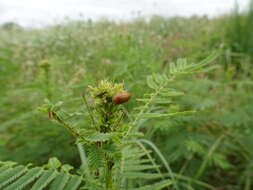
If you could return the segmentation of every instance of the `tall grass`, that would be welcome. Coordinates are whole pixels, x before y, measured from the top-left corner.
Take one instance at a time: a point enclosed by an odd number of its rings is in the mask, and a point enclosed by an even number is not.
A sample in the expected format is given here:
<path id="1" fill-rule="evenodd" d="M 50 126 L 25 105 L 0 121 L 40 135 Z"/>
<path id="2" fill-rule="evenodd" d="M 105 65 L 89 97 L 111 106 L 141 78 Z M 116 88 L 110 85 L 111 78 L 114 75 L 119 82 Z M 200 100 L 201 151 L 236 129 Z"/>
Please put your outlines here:
<path id="1" fill-rule="evenodd" d="M 239 9 L 238 4 L 235 8 L 227 23 L 226 28 L 226 37 L 227 43 L 231 51 L 234 58 L 236 59 L 239 57 L 245 56 L 245 55 L 249 56 L 251 61 L 252 61 L 253 55 L 253 32 L 252 34 L 253 28 L 253 2 L 252 0 L 249 4 L 247 11 L 239 12 Z"/>

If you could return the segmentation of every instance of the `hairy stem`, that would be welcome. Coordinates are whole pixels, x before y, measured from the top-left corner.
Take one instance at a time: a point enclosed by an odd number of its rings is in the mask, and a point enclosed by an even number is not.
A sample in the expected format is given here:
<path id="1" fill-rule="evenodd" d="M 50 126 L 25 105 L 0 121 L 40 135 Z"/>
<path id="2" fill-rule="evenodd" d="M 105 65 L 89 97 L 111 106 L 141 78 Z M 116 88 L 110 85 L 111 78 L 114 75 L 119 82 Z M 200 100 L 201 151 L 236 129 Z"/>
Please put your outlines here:
<path id="1" fill-rule="evenodd" d="M 110 159 L 106 161 L 106 165 L 105 170 L 106 170 L 105 172 L 106 188 L 107 190 L 111 190 L 113 185 L 113 181 L 112 178 L 113 176 L 112 175 L 113 163 Z"/>

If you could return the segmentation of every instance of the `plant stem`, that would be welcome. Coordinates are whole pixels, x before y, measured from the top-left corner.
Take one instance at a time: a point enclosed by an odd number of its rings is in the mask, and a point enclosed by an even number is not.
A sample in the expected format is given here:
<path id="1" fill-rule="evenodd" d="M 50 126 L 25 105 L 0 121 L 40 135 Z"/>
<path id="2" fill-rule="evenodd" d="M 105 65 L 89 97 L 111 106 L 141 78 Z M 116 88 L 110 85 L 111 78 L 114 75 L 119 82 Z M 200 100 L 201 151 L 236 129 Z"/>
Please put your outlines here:
<path id="1" fill-rule="evenodd" d="M 81 161 L 81 166 L 83 166 L 88 163 L 86 163 L 87 161 L 84 148 L 83 149 L 83 145 L 78 143 L 77 146 L 79 153 Z"/>
<path id="2" fill-rule="evenodd" d="M 112 176 L 112 170 L 113 164 L 112 160 L 111 160 L 107 158 L 106 162 L 105 171 L 106 169 L 105 173 L 106 187 L 107 190 L 111 190 L 113 185 Z"/>

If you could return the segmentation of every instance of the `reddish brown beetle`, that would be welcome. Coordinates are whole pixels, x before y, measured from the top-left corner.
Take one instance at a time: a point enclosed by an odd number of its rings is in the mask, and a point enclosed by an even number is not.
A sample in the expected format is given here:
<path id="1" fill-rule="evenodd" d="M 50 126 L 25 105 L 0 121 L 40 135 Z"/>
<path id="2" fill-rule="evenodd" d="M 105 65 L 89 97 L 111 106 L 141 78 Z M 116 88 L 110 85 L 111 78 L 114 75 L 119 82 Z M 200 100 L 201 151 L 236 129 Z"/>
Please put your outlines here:
<path id="1" fill-rule="evenodd" d="M 112 100 L 115 104 L 121 104 L 127 102 L 132 96 L 132 94 L 126 92 L 124 93 L 118 94 L 113 97 Z"/>

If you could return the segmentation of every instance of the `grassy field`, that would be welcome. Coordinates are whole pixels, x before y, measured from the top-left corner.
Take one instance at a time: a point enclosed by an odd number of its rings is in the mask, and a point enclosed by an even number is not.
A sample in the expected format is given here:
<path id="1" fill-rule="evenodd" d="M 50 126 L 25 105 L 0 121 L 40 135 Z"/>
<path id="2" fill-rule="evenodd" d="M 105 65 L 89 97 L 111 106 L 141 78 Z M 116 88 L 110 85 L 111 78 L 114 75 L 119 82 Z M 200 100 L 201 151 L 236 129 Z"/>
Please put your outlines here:
<path id="1" fill-rule="evenodd" d="M 215 51 L 223 52 L 209 67 L 213 68 L 207 73 L 184 77 L 180 77 L 169 85 L 181 91 L 186 95 L 173 98 L 174 103 L 170 105 L 167 109 L 178 111 L 189 110 L 197 110 L 195 114 L 164 119 L 143 121 L 140 130 L 145 134 L 144 138 L 150 140 L 157 146 L 174 173 L 192 179 L 179 189 L 193 189 L 200 190 L 209 188 L 202 186 L 197 186 L 191 181 L 198 180 L 210 185 L 217 190 L 248 190 L 253 189 L 252 179 L 253 155 L 253 96 L 252 65 L 253 39 L 253 10 L 243 14 L 234 14 L 212 19 L 201 17 L 182 18 L 178 17 L 169 19 L 155 16 L 148 23 L 141 18 L 127 23 L 115 23 L 106 21 L 92 22 L 84 22 L 70 21 L 64 24 L 38 29 L 31 29 L 14 26 L 3 26 L 0 30 L 0 141 L 0 160 L 5 161 L 9 160 L 24 164 L 33 163 L 38 165 L 45 164 L 50 157 L 57 157 L 64 163 L 68 163 L 78 168 L 80 164 L 79 154 L 74 140 L 67 131 L 48 119 L 48 117 L 36 110 L 48 99 L 52 102 L 64 101 L 64 105 L 70 112 L 77 109 L 82 110 L 81 94 L 86 92 L 88 85 L 95 85 L 99 80 L 107 79 L 117 82 L 124 82 L 127 91 L 132 93 L 133 97 L 125 107 L 131 113 L 138 103 L 137 99 L 150 92 L 145 79 L 154 73 L 165 73 L 170 67 L 171 63 L 180 58 L 186 58 L 188 62 L 199 62 Z M 85 126 L 88 122 L 82 121 L 80 125 Z M 159 156 L 153 154 L 154 159 L 159 160 Z"/>

